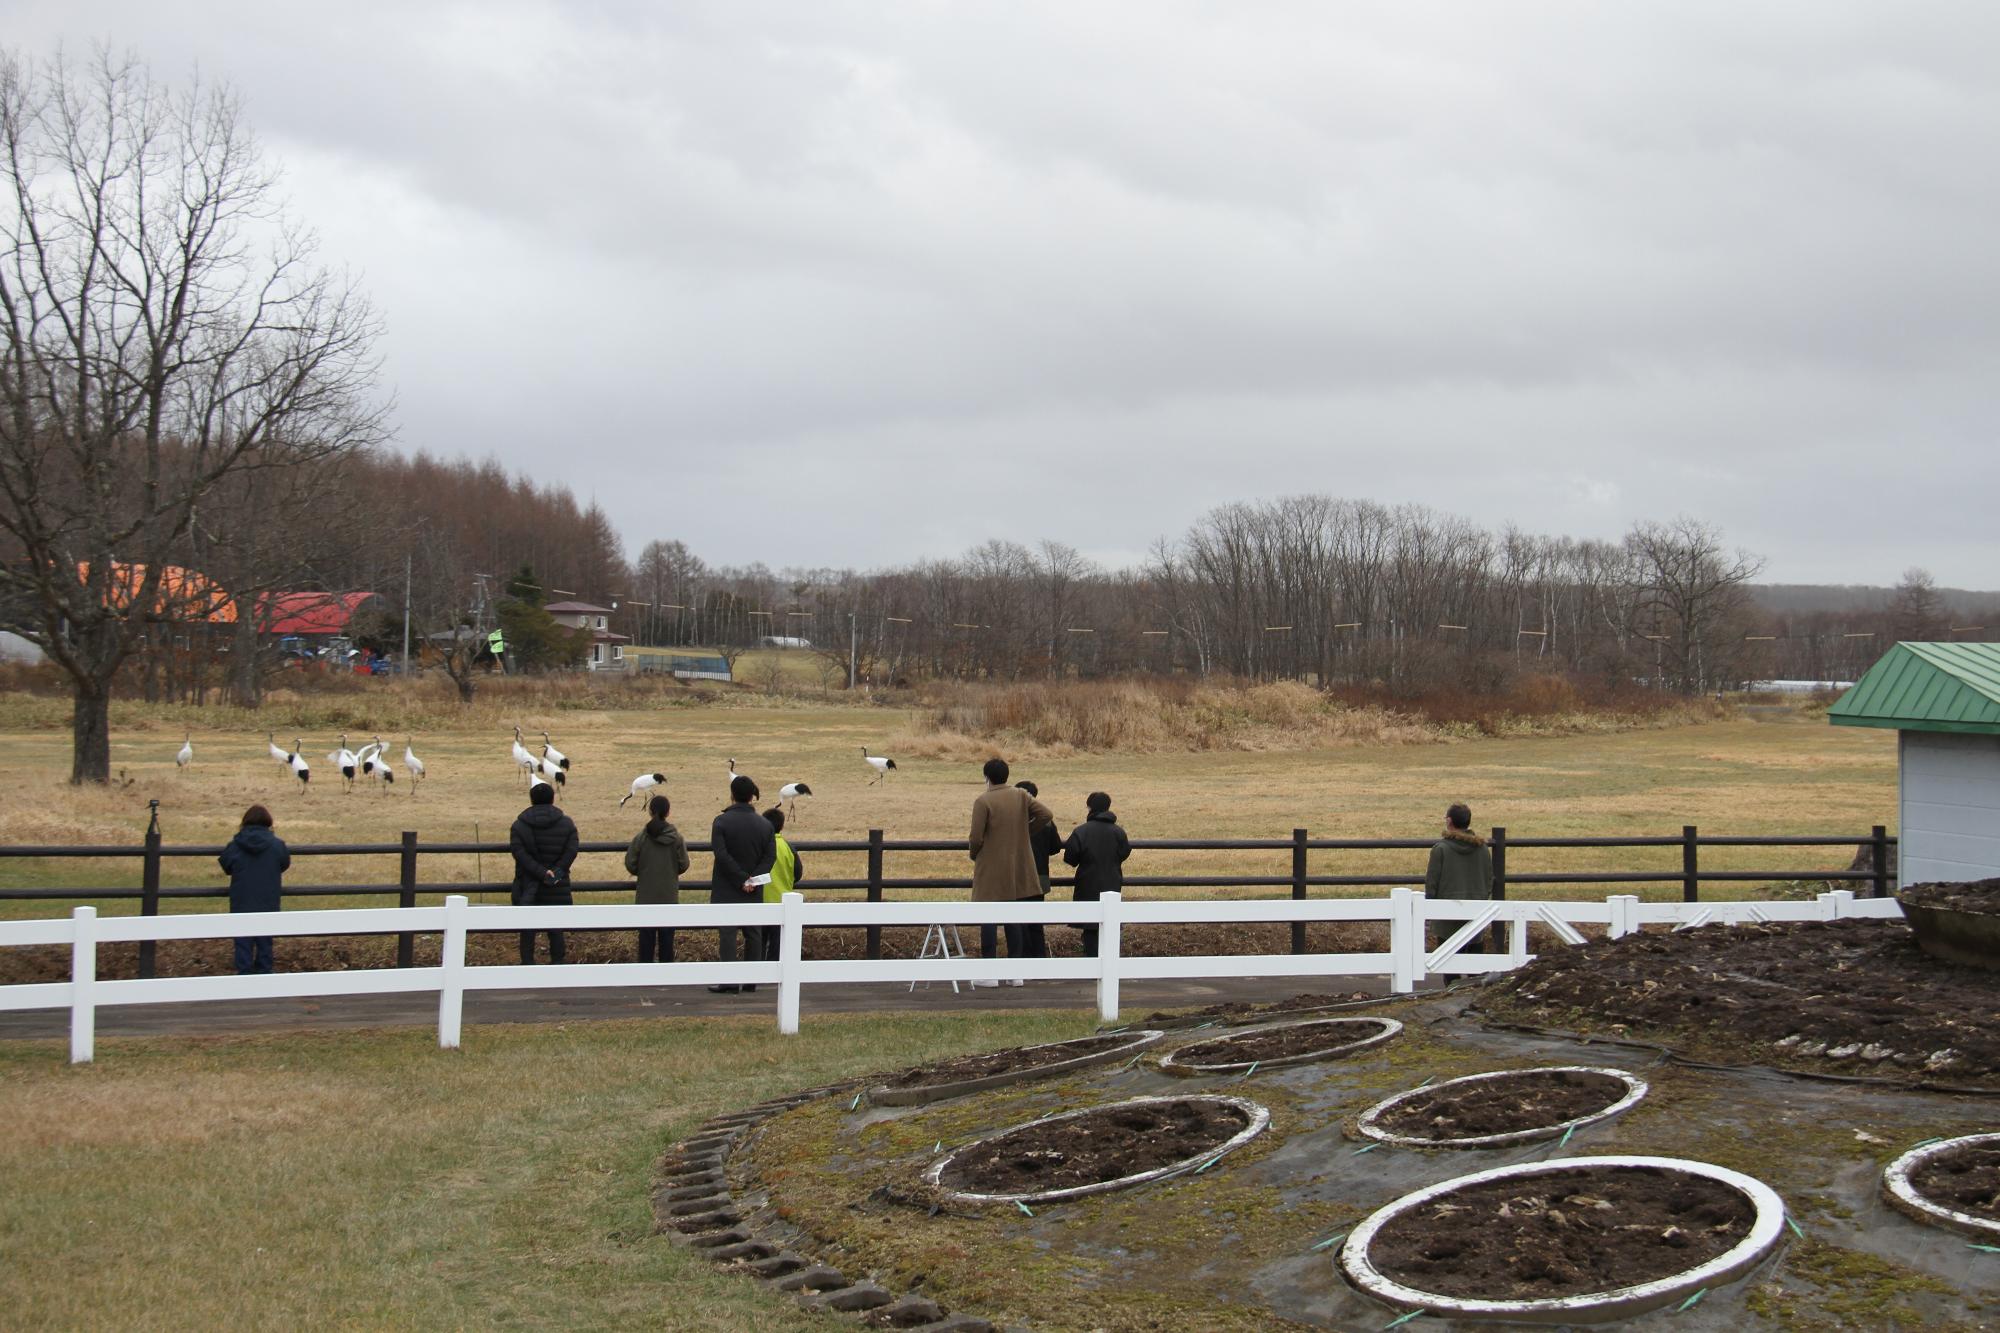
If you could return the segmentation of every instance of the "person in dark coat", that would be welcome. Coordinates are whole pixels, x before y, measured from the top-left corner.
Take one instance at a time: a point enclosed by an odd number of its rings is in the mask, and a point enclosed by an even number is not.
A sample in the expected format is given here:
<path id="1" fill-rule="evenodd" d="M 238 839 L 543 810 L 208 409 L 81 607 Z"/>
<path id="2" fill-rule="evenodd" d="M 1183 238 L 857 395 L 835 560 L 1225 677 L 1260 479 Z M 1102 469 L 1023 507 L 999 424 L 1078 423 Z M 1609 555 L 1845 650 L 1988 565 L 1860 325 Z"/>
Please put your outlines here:
<path id="1" fill-rule="evenodd" d="M 1129 838 L 1111 808 L 1111 797 L 1102 791 L 1091 793 L 1087 798 L 1088 819 L 1073 830 L 1063 848 L 1064 862 L 1076 868 L 1074 896 L 1075 901 L 1095 901 L 1105 892 L 1123 892 L 1122 865 L 1130 856 Z"/>
<path id="2" fill-rule="evenodd" d="M 676 904 L 679 900 L 679 876 L 690 869 L 690 858 L 683 835 L 667 818 L 671 808 L 669 798 L 657 794 L 649 800 L 649 820 L 628 845 L 624 860 L 627 871 L 636 877 L 635 902 L 639 904 Z M 653 962 L 656 946 L 659 962 L 674 962 L 674 931 L 671 927 L 641 928 L 638 932 L 638 962 Z"/>
<path id="3" fill-rule="evenodd" d="M 1487 900 L 1493 898 L 1493 873 L 1491 853 L 1484 839 L 1470 831 L 1471 813 L 1467 805 L 1457 802 L 1447 809 L 1442 838 L 1431 849 L 1425 880 L 1425 896 L 1445 900 Z M 1427 947 L 1434 950 L 1459 929 L 1457 923 L 1439 922 L 1427 926 Z M 1485 932 L 1481 932 L 1462 949 L 1469 953 L 1483 952 Z"/>
<path id="4" fill-rule="evenodd" d="M 770 823 L 756 809 L 754 804 L 760 793 L 753 779 L 738 773 L 729 784 L 732 804 L 716 817 L 711 830 L 713 861 L 710 904 L 738 905 L 762 902 L 763 878 L 771 874 L 776 860 L 776 835 Z M 753 962 L 764 961 L 764 930 L 752 927 L 744 931 L 744 960 Z M 736 961 L 738 927 L 719 927 L 719 959 L 724 962 Z M 723 985 L 709 987 L 715 994 L 756 990 L 755 984 L 747 986 Z"/>
<path id="5" fill-rule="evenodd" d="M 512 824 L 509 844 L 517 868 L 511 898 L 515 905 L 573 905 L 569 873 L 579 850 L 578 832 L 573 821 L 554 804 L 554 787 L 539 781 L 530 787 L 530 804 Z M 548 933 L 550 963 L 559 964 L 565 960 L 565 932 L 551 929 Z M 524 931 L 519 934 L 520 959 L 525 966 L 535 964 L 535 931 Z"/>
<path id="6" fill-rule="evenodd" d="M 1018 901 L 1045 901 L 1051 887 L 1051 858 L 1061 855 L 1063 840 L 1051 819 L 1044 822 L 1031 823 L 1029 830 L 1029 847 L 1034 860 L 1040 893 L 1036 898 Z M 1036 958 L 1048 958 L 1045 928 L 1040 922 L 1004 928 L 1009 956 Z M 982 926 L 982 956 L 992 957 L 991 936 L 995 926 Z M 1027 779 L 1013 784 L 1031 798 L 1039 800 L 1038 785 Z"/>
<path id="7" fill-rule="evenodd" d="M 281 910 L 282 876 L 290 866 L 289 848 L 274 834 L 272 816 L 263 805 L 252 805 L 244 813 L 239 830 L 218 858 L 220 867 L 230 878 L 229 902 L 231 912 L 273 912 Z M 274 970 L 273 936 L 237 937 L 234 942 L 234 960 L 237 974 L 268 974 Z"/>
<path id="8" fill-rule="evenodd" d="M 1122 865 L 1130 856 L 1129 838 L 1111 810 L 1111 798 L 1105 792 L 1092 792 L 1087 799 L 1088 819 L 1073 830 L 1063 848 L 1063 861 L 1076 868 L 1074 901 L 1095 901 L 1105 892 L 1123 892 Z M 1083 925 L 1083 952 L 1088 956 L 1097 957 L 1099 931 L 1095 925 Z"/>

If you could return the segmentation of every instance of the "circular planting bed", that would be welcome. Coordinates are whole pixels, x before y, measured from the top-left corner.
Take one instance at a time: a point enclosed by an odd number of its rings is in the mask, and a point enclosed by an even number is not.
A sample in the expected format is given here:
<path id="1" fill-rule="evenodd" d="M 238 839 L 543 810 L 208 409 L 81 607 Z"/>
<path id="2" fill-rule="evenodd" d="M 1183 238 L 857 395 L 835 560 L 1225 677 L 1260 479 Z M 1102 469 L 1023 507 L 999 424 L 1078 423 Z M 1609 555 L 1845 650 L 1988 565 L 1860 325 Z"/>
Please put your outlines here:
<path id="1" fill-rule="evenodd" d="M 2000 1237 L 2000 1132 L 1958 1137 L 1914 1149 L 1892 1162 L 1883 1174 L 1883 1187 L 1892 1205 L 1916 1219 L 1987 1239 Z"/>
<path id="2" fill-rule="evenodd" d="M 1475 1074 L 1398 1094 L 1372 1106 L 1360 1116 L 1355 1128 L 1360 1135 L 1387 1143 L 1415 1147 L 1485 1148 L 1544 1139 L 1623 1112 L 1647 1095 L 1647 1083 L 1618 1069 L 1580 1066 L 1559 1066 Z"/>
<path id="3" fill-rule="evenodd" d="M 869 1102 L 889 1106 L 919 1105 L 997 1087 L 1069 1073 L 1087 1067 L 1130 1057 L 1164 1037 L 1162 1032 L 1149 1030 L 1094 1036 L 961 1057 L 904 1070 L 866 1091 Z"/>
<path id="4" fill-rule="evenodd" d="M 955 1201 L 970 1203 L 1026 1203 L 1058 1201 L 1130 1187 L 1201 1168 L 1250 1141 L 1270 1124 L 1269 1110 L 1251 1101 L 1228 1096 L 1141 1097 L 1038 1119 L 975 1142 L 938 1160 L 924 1178 Z"/>
<path id="5" fill-rule="evenodd" d="M 1204 1075 L 1242 1072 L 1254 1067 L 1275 1067 L 1341 1058 L 1390 1041 L 1403 1030 L 1400 1021 L 1385 1018 L 1359 1017 L 1322 1019 L 1264 1027 L 1183 1045 L 1168 1053 L 1159 1064 L 1164 1072 L 1185 1075 Z"/>
<path id="6" fill-rule="evenodd" d="M 1437 1315 L 1550 1322 L 1601 1322 L 1655 1309 L 1743 1274 L 1773 1246 L 1783 1228 L 1784 1206 L 1776 1194 L 1758 1180 L 1712 1165 L 1674 1158 L 1604 1157 L 1521 1164 L 1468 1175 L 1404 1196 L 1374 1213 L 1350 1234 L 1341 1251 L 1341 1267 L 1353 1285 L 1384 1302 Z"/>

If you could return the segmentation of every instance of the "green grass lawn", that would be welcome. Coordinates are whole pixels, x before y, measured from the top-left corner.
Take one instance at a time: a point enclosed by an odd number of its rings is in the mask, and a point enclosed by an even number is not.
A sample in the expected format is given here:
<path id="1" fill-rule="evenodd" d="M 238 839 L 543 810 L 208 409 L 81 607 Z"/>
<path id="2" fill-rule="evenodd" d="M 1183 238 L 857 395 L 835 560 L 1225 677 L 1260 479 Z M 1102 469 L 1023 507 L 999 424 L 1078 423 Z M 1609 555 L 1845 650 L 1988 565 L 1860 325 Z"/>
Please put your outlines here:
<path id="1" fill-rule="evenodd" d="M 0 1042 L 0 1264 L 0 1307 L 14 1328 L 652 1328 L 682 1330 L 784 1330 L 826 1326 L 740 1276 L 726 1275 L 653 1233 L 648 1189 L 655 1159 L 706 1117 L 781 1093 L 950 1054 L 1081 1035 L 1093 1025 L 1081 1011 L 936 1017 L 875 1015 L 810 1019 L 799 1037 L 779 1038 L 766 1017 L 470 1028 L 464 1050 L 446 1053 L 422 1030 L 174 1040 L 102 1040 L 96 1065 L 68 1067 L 56 1042 Z"/>

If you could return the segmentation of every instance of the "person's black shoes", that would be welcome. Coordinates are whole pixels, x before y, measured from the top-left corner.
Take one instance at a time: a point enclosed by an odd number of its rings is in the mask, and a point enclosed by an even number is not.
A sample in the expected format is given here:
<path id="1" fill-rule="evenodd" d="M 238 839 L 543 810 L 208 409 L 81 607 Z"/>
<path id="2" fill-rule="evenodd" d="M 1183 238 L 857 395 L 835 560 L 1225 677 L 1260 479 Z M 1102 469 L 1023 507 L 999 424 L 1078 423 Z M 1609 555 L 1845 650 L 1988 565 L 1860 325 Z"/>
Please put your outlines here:
<path id="1" fill-rule="evenodd" d="M 721 994 L 732 994 L 739 993 L 742 988 L 735 985 L 713 985 L 706 988 L 710 993 Z"/>

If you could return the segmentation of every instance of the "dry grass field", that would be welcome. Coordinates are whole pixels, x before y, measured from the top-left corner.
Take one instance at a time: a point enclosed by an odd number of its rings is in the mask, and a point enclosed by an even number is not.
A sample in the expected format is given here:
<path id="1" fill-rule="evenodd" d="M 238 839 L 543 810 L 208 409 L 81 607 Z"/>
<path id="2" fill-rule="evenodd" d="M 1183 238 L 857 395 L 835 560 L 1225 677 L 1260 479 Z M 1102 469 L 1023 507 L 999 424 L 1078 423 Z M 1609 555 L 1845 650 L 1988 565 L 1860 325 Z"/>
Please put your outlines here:
<path id="1" fill-rule="evenodd" d="M 306 791 L 266 754 L 263 718 L 224 710 L 155 710 L 120 704 L 114 723 L 112 767 L 128 781 L 102 790 L 67 785 L 68 734 L 59 700 L 0 694 L 0 732 L 15 779 L 0 791 L 0 840 L 9 843 L 137 843 L 154 797 L 168 843 L 224 842 L 246 804 L 264 802 L 291 843 L 392 842 L 407 828 L 426 841 L 502 841 L 525 796 L 508 756 L 515 723 L 537 744 L 544 727 L 573 763 L 561 800 L 587 839 L 624 840 L 645 818 L 638 801 L 617 807 L 635 774 L 665 772 L 677 824 L 698 840 L 721 805 L 731 757 L 771 795 L 786 781 L 809 782 L 794 839 L 859 838 L 877 826 L 892 838 L 959 838 L 981 781 L 977 762 L 988 748 L 953 738 L 942 749 L 911 710 L 749 698 L 732 705 L 599 709 L 483 697 L 461 722 L 449 709 L 296 703 L 266 709 L 270 721 L 321 722 L 303 736 L 314 779 Z M 1477 737 L 1382 745 L 1303 738 L 1305 747 L 1102 753 L 1050 752 L 1015 763 L 1066 823 L 1082 818 L 1085 794 L 1103 788 L 1134 837 L 1286 838 L 1296 826 L 1330 837 L 1431 837 L 1449 800 L 1468 800 L 1480 829 L 1503 823 L 1513 837 L 1676 833 L 1690 822 L 1713 834 L 1856 833 L 1894 820 L 1894 736 L 1831 726 L 1811 711 L 1762 706 L 1710 722 L 1552 736 Z M 365 720 L 408 721 L 429 776 L 419 785 L 345 792 L 327 759 L 342 719 Z M 137 862 L 0 859 L 0 887 L 136 885 Z M 1134 857 L 1133 874 L 1282 874 L 1289 853 L 1155 852 Z M 1678 869 L 1678 851 L 1516 850 L 1512 871 Z M 1715 868 L 1798 870 L 1843 866 L 1843 852 L 1715 849 L 1703 856 Z M 301 860 L 291 878 L 297 883 L 384 883 L 394 880 L 393 857 Z M 1423 853 L 1314 852 L 1312 873 L 1421 873 Z M 510 871 L 494 857 L 424 857 L 424 881 L 501 884 Z M 962 855 L 892 854 L 889 875 L 967 874 Z M 167 885 L 219 885 L 211 860 L 168 860 Z M 862 875 L 860 854 L 807 854 L 811 877 Z M 617 877 L 617 857 L 600 854 L 579 865 L 578 878 Z M 862 751 L 899 758 L 886 783 L 874 783 Z M 182 774 L 172 760 L 191 725 L 195 762 Z M 42 915 L 67 907 L 15 902 L 0 911 Z M 399 764 L 406 733 L 383 732 Z M 105 912 L 133 911 L 131 903 L 104 902 Z"/>

